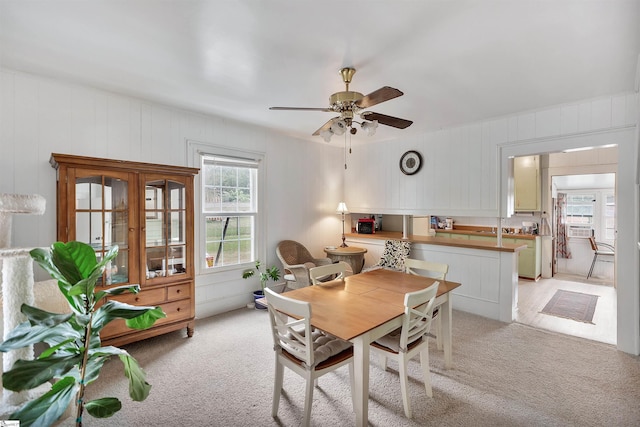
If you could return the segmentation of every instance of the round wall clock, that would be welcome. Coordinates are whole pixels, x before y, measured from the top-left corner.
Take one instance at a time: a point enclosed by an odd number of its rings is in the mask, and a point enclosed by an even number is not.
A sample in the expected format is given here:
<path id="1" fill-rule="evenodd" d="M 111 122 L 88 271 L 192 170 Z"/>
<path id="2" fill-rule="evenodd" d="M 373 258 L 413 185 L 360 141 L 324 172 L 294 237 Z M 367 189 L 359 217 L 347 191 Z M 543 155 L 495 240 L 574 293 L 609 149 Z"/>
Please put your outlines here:
<path id="1" fill-rule="evenodd" d="M 418 172 L 422 165 L 422 158 L 419 152 L 412 150 L 406 152 L 401 156 L 399 164 L 401 170 L 404 174 L 408 175 L 412 175 Z"/>

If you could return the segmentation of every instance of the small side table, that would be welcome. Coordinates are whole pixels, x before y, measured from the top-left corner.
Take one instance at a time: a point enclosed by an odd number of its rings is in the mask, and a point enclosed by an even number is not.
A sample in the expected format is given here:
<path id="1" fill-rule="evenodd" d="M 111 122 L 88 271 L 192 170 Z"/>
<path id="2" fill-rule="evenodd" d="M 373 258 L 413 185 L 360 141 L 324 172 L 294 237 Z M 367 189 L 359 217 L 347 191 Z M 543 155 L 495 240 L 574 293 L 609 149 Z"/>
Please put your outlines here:
<path id="1" fill-rule="evenodd" d="M 360 273 L 364 264 L 364 255 L 368 250 L 364 248 L 354 247 L 348 246 L 350 247 L 341 247 L 329 248 L 325 247 L 324 251 L 333 262 L 344 261 L 350 265 L 354 274 Z"/>

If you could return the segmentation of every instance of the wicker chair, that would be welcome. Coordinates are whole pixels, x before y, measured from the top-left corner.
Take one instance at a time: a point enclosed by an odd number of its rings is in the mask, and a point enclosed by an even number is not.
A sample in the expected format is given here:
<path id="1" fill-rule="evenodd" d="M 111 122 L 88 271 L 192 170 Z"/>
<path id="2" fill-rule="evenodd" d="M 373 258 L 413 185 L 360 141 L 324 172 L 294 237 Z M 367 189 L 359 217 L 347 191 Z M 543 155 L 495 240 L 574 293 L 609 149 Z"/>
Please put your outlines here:
<path id="1" fill-rule="evenodd" d="M 332 260 L 328 258 L 314 258 L 306 248 L 301 244 L 292 240 L 284 240 L 279 243 L 276 249 L 276 253 L 283 265 L 284 269 L 285 275 L 293 275 L 296 281 L 287 280 L 287 288 L 299 288 L 311 285 L 311 280 L 309 274 L 309 269 L 318 266 L 331 264 Z"/>

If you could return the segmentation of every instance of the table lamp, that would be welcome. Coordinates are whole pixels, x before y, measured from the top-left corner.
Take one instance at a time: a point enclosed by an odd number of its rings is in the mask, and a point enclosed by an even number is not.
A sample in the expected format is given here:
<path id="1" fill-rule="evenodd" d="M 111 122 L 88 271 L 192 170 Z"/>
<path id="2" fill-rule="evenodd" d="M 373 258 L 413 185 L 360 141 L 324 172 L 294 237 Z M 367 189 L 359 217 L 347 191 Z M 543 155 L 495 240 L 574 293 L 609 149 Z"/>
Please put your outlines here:
<path id="1" fill-rule="evenodd" d="M 344 202 L 340 202 L 335 212 L 341 214 L 342 218 L 342 243 L 339 247 L 346 247 L 349 245 L 346 245 L 345 240 L 344 224 L 345 222 L 345 214 L 348 213 L 348 209 L 345 203 Z"/>

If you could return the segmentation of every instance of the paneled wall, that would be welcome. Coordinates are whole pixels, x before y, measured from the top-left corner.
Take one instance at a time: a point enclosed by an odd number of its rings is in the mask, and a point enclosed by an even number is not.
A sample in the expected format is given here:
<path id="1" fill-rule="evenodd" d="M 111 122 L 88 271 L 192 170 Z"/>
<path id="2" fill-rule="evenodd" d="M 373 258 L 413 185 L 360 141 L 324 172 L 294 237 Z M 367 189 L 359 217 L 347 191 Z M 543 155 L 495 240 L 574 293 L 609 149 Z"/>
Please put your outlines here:
<path id="1" fill-rule="evenodd" d="M 19 247 L 49 246 L 56 238 L 56 171 L 48 164 L 52 152 L 164 164 L 187 165 L 187 140 L 265 153 L 266 185 L 262 188 L 266 201 L 266 261 L 270 264 L 279 264 L 275 254 L 275 245 L 282 239 L 294 238 L 307 245 L 314 255 L 323 256 L 322 246 L 337 244 L 341 227 L 335 208 L 342 197 L 342 149 L 325 144 L 314 144 L 275 134 L 269 131 L 220 118 L 183 110 L 153 102 L 13 71 L 2 68 L 0 72 L 0 193 L 39 194 L 45 197 L 47 204 L 44 216 L 14 216 L 12 246 Z M 243 306 L 252 299 L 250 290 L 259 288 L 259 282 L 241 279 L 241 270 L 232 269 L 216 274 L 207 274 L 200 266 L 201 253 L 196 249 L 198 275 L 196 283 L 197 316 L 201 317 Z M 49 277 L 42 272 L 37 271 L 37 281 Z M 312 167 L 299 159 L 314 159 Z"/>
<path id="2" fill-rule="evenodd" d="M 411 138 L 401 142 L 385 142 L 368 144 L 366 151 L 361 149 L 355 150 L 347 174 L 347 188 L 346 201 L 353 212 L 398 214 L 499 217 L 500 211 L 499 185 L 500 147 L 507 145 L 554 138 L 572 137 L 633 127 L 637 119 L 637 94 L 621 94 L 572 104 L 553 107 L 455 127 Z M 417 150 L 423 155 L 423 168 L 413 176 L 403 175 L 399 168 L 399 157 L 407 150 Z"/>

